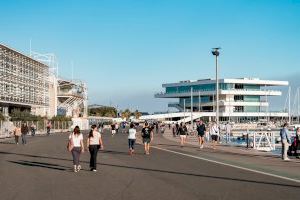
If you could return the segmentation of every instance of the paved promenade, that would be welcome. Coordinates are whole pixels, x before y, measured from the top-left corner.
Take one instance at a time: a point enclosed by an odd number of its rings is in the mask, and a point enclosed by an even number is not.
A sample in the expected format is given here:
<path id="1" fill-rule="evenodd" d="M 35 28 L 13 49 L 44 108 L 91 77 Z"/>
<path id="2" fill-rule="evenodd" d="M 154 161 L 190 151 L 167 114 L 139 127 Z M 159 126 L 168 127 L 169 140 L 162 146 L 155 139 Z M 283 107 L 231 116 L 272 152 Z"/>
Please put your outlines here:
<path id="1" fill-rule="evenodd" d="M 0 177 L 1 199 L 8 200 L 24 200 L 41 199 L 45 200 L 70 199 L 74 200 L 91 199 L 129 199 L 133 200 L 162 199 L 178 200 L 188 199 L 296 199 L 300 194 L 300 181 L 287 179 L 290 178 L 299 179 L 299 174 L 293 173 L 300 170 L 300 162 L 283 162 L 274 156 L 244 154 L 239 152 L 224 151 L 208 149 L 200 150 L 192 144 L 180 149 L 178 142 L 171 141 L 160 135 L 155 135 L 154 148 L 149 156 L 143 154 L 143 148 L 140 144 L 136 146 L 136 155 L 130 157 L 127 152 L 127 135 L 118 134 L 112 138 L 110 134 L 104 134 L 104 140 L 105 150 L 100 152 L 98 156 L 99 171 L 95 173 L 88 170 L 89 153 L 85 152 L 82 157 L 82 165 L 84 169 L 78 173 L 71 172 L 72 160 L 70 153 L 66 151 L 67 134 L 56 134 L 48 137 L 44 136 L 28 138 L 29 142 L 26 146 L 11 144 L 7 141 L 0 143 Z M 257 163 L 269 163 L 270 172 L 287 178 L 282 178 L 248 170 L 243 168 L 257 169 Z M 284 173 L 278 173 L 278 169 L 282 169 Z"/>

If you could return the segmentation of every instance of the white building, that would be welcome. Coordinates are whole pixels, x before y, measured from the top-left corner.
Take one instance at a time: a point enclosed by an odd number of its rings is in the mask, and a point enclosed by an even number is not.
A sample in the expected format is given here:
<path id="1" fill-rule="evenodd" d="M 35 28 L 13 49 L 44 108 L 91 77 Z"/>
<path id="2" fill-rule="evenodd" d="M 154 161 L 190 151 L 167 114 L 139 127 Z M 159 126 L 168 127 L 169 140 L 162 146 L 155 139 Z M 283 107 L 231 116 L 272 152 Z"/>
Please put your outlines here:
<path id="1" fill-rule="evenodd" d="M 8 115 L 15 109 L 23 111 L 28 111 L 36 115 L 51 117 L 61 114 L 71 117 L 87 117 L 87 104 L 88 98 L 86 85 L 82 81 L 74 80 L 70 81 L 65 79 L 59 78 L 54 68 L 57 67 L 54 61 L 56 57 L 52 54 L 41 54 L 34 52 L 30 52 L 30 56 L 27 56 L 9 47 L 0 44 L 0 112 L 4 113 L 4 115 Z"/>
<path id="2" fill-rule="evenodd" d="M 31 111 L 35 114 L 46 116 L 47 115 L 49 106 L 49 68 L 47 65 L 8 47 L 0 44 L 0 110 L 4 115 L 8 115 L 15 109 Z"/>
<path id="3" fill-rule="evenodd" d="M 234 79 L 219 79 L 219 115 L 221 121 L 257 121 L 262 118 L 266 119 L 288 117 L 288 113 L 284 112 L 271 112 L 269 108 L 270 104 L 268 100 L 270 96 L 281 96 L 282 92 L 278 89 L 274 89 L 271 87 L 288 86 L 288 81 L 262 80 L 255 78 L 238 78 Z M 172 114 L 177 117 L 191 116 L 185 112 L 194 112 L 195 117 L 215 117 L 215 96 L 216 92 L 215 89 L 216 83 L 215 79 L 203 79 L 205 80 L 189 81 L 182 81 L 178 83 L 168 83 L 162 85 L 165 91 L 154 95 L 157 98 L 163 98 L 178 99 L 178 101 L 169 103 L 168 107 L 174 107 L 183 113 Z M 149 120 L 152 116 L 145 116 Z M 171 116 L 171 114 L 165 114 L 165 116 Z"/>

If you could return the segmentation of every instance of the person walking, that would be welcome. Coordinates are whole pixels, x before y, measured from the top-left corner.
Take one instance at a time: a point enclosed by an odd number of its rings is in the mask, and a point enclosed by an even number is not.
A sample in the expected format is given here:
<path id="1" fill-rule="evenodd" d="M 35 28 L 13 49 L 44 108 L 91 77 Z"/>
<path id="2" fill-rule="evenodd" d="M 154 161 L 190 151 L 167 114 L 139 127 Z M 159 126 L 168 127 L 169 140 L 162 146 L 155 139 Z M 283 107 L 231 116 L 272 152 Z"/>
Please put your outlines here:
<path id="1" fill-rule="evenodd" d="M 196 129 L 198 134 L 198 140 L 200 149 L 202 149 L 204 146 L 204 141 L 205 141 L 204 137 L 206 130 L 205 124 L 204 124 L 202 120 L 200 120 L 198 124 Z"/>
<path id="2" fill-rule="evenodd" d="M 157 121 L 155 124 L 156 134 L 160 133 L 159 132 L 159 123 Z"/>
<path id="3" fill-rule="evenodd" d="M 144 144 L 145 154 L 148 155 L 150 154 L 150 144 L 153 139 L 153 129 L 148 126 L 150 125 L 146 122 L 144 127 L 141 132 L 142 132 L 143 144 Z"/>
<path id="4" fill-rule="evenodd" d="M 288 123 L 284 123 L 283 127 L 280 131 L 280 134 L 282 146 L 282 158 L 284 161 L 288 161 L 290 160 L 287 155 L 287 152 L 289 147 L 291 143 L 291 140 L 290 135 L 288 129 Z"/>
<path id="5" fill-rule="evenodd" d="M 18 146 L 19 142 L 19 137 L 20 137 L 22 133 L 21 134 L 21 129 L 19 125 L 16 125 L 16 126 L 13 132 L 15 137 L 15 142 Z"/>
<path id="6" fill-rule="evenodd" d="M 118 134 L 119 130 L 119 124 L 117 122 L 115 125 L 116 134 Z"/>
<path id="7" fill-rule="evenodd" d="M 176 126 L 176 135 L 179 135 L 179 125 L 177 121 Z"/>
<path id="8" fill-rule="evenodd" d="M 231 141 L 231 132 L 232 128 L 229 122 L 228 121 L 225 127 L 226 135 L 226 143 L 232 142 Z"/>
<path id="9" fill-rule="evenodd" d="M 32 123 L 30 127 L 31 131 L 31 135 L 34 136 L 35 136 L 36 127 L 34 123 L 32 121 Z"/>
<path id="10" fill-rule="evenodd" d="M 49 137 L 51 129 L 52 125 L 50 120 L 49 122 L 48 120 L 46 128 L 47 130 L 47 134 Z"/>
<path id="11" fill-rule="evenodd" d="M 179 127 L 180 143 L 180 144 L 182 148 L 185 144 L 187 136 L 188 128 L 187 130 L 186 124 L 181 122 L 180 126 Z"/>
<path id="12" fill-rule="evenodd" d="M 295 148 L 295 154 L 296 158 L 299 158 L 300 160 L 300 128 L 299 126 L 296 130 L 296 136 L 294 140 Z"/>
<path id="13" fill-rule="evenodd" d="M 210 129 L 210 133 L 213 145 L 213 149 L 216 149 L 216 144 L 218 143 L 218 139 L 220 134 L 219 128 L 216 123 L 217 122 L 213 122 L 213 123 Z"/>
<path id="14" fill-rule="evenodd" d="M 21 130 L 22 144 L 24 145 L 28 144 L 27 143 L 26 135 L 27 135 L 29 131 L 28 127 L 26 123 L 23 123 L 22 127 L 21 125 Z"/>
<path id="15" fill-rule="evenodd" d="M 131 123 L 130 126 L 128 138 L 129 150 L 129 154 L 132 155 L 133 155 L 134 151 L 134 147 L 136 139 L 136 132 L 137 132 L 133 123 Z"/>
<path id="16" fill-rule="evenodd" d="M 173 137 L 176 137 L 176 134 L 177 130 L 175 125 L 173 121 L 172 128 Z"/>
<path id="17" fill-rule="evenodd" d="M 97 172 L 97 156 L 99 149 L 103 150 L 104 148 L 102 140 L 101 134 L 98 130 L 96 125 L 92 125 L 91 128 L 91 130 L 88 137 L 87 142 L 87 149 L 89 150 L 90 154 L 90 170 L 94 172 Z"/>
<path id="18" fill-rule="evenodd" d="M 72 148 L 71 151 L 73 159 L 74 171 L 75 172 L 79 172 L 81 169 L 80 161 L 80 157 L 81 153 L 85 153 L 84 152 L 83 135 L 82 134 L 80 131 L 79 125 L 74 128 L 74 130 L 69 136 L 69 144 L 72 144 Z"/>
<path id="19" fill-rule="evenodd" d="M 115 128 L 116 128 L 115 124 L 113 124 L 115 123 L 111 124 L 111 132 L 112 136 L 114 136 L 116 132 Z"/>

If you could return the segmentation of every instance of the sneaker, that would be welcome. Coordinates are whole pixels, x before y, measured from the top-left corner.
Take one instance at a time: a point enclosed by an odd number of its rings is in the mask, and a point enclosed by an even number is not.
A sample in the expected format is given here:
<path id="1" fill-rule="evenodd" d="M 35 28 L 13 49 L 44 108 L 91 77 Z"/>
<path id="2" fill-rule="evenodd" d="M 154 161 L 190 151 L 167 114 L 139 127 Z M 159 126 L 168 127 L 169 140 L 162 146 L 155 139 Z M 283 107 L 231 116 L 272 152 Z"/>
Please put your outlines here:
<path id="1" fill-rule="evenodd" d="M 81 165 L 78 165 L 77 169 L 78 173 L 81 169 Z"/>
<path id="2" fill-rule="evenodd" d="M 290 161 L 290 159 L 289 158 L 285 158 L 284 161 Z"/>
<path id="3" fill-rule="evenodd" d="M 97 172 L 97 170 L 95 169 L 91 170 L 94 172 Z"/>
<path id="4" fill-rule="evenodd" d="M 203 149 L 205 147 L 202 145 L 201 144 L 200 149 Z"/>

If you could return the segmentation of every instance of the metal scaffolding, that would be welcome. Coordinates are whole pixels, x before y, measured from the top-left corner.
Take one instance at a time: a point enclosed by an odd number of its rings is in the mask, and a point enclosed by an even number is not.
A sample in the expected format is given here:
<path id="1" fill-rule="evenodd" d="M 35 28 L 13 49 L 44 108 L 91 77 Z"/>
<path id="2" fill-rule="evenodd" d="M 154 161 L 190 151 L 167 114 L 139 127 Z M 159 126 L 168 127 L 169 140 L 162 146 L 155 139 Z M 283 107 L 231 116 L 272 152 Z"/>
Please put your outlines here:
<path id="1" fill-rule="evenodd" d="M 48 66 L 29 57 L 19 52 L 8 47 L 0 44 L 0 104 L 4 105 L 9 105 L 45 107 L 49 106 L 49 85 L 48 81 L 49 73 L 49 68 Z"/>
<path id="2" fill-rule="evenodd" d="M 63 79 L 58 79 L 58 90 L 57 94 L 58 104 L 58 110 L 65 112 L 66 117 L 67 116 L 78 117 L 86 117 L 87 115 L 87 88 L 85 84 L 81 81 L 75 80 L 70 81 Z"/>

